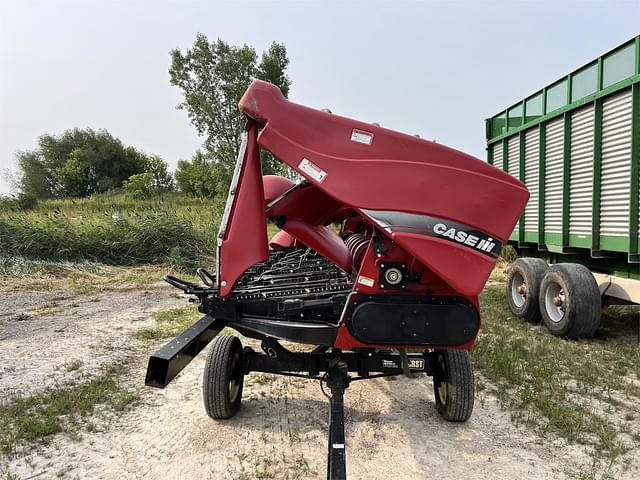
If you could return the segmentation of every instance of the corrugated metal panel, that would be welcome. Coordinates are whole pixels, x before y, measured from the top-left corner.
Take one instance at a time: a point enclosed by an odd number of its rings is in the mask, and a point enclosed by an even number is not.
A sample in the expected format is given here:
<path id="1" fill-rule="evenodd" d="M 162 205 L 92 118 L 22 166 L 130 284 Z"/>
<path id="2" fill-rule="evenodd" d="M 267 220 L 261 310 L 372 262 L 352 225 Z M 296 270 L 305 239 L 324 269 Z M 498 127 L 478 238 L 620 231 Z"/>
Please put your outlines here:
<path id="1" fill-rule="evenodd" d="M 520 150 L 519 139 L 519 135 L 511 136 L 507 141 L 507 150 L 508 172 L 509 174 L 518 179 L 519 179 L 519 156 Z"/>
<path id="2" fill-rule="evenodd" d="M 503 146 L 502 141 L 497 141 L 499 142 L 494 143 L 492 149 L 492 155 L 493 165 L 499 169 L 503 170 Z"/>
<path id="3" fill-rule="evenodd" d="M 546 131 L 545 144 L 545 213 L 545 232 L 554 233 L 561 233 L 562 229 L 562 206 L 563 184 L 563 157 L 564 135 L 564 121 L 562 116 L 549 122 L 545 126 Z"/>
<path id="4" fill-rule="evenodd" d="M 572 112 L 571 117 L 570 173 L 569 208 L 569 234 L 590 235 L 592 231 L 593 181 L 594 131 L 594 109 L 593 104 Z"/>
<path id="5" fill-rule="evenodd" d="M 632 96 L 630 88 L 625 91 L 607 98 L 603 101 L 602 124 L 602 155 L 601 178 L 601 206 L 600 231 L 601 235 L 614 236 L 627 236 L 629 227 L 630 177 L 631 155 Z"/>
<path id="6" fill-rule="evenodd" d="M 520 140 L 519 135 L 515 135 L 507 139 L 507 155 L 508 173 L 512 176 L 519 180 L 520 178 Z M 514 231 L 518 231 L 520 222 L 519 220 L 514 227 Z"/>
<path id="7" fill-rule="evenodd" d="M 525 207 L 524 216 L 524 222 L 525 231 L 537 233 L 538 229 L 539 188 L 539 128 L 534 128 L 525 132 L 525 142 L 524 179 L 530 194 L 529 200 Z"/>

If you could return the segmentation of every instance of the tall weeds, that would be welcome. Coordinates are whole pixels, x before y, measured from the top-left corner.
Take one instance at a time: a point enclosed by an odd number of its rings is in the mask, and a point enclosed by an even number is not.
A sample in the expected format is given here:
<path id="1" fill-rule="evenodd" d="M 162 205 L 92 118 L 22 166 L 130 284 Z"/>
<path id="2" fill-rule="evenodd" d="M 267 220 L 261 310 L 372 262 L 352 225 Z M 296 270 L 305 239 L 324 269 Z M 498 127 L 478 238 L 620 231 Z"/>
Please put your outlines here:
<path id="1" fill-rule="evenodd" d="M 107 196 L 85 199 L 76 199 L 42 202 L 35 210 L 24 212 L 12 210 L 0 211 L 0 255 L 19 255 L 24 257 L 57 260 L 87 260 L 116 265 L 129 265 L 153 263 L 167 263 L 183 269 L 191 269 L 199 264 L 209 261 L 212 255 L 220 217 L 220 202 L 195 199 L 172 195 L 162 199 L 135 201 L 123 196 Z"/>

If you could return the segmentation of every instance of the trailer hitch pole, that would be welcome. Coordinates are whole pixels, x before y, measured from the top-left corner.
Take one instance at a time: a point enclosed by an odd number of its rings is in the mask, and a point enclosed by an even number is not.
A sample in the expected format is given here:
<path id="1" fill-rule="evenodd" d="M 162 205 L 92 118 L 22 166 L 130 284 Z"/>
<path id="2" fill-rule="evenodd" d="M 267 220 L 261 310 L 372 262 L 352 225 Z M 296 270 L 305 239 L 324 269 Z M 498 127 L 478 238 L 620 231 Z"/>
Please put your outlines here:
<path id="1" fill-rule="evenodd" d="M 340 362 L 336 367 L 329 372 L 328 383 L 332 393 L 330 401 L 329 438 L 328 453 L 327 480 L 346 480 L 346 447 L 344 427 L 344 390 L 349 386 L 349 377 L 347 371 L 347 367 L 345 362 Z"/>
<path id="2" fill-rule="evenodd" d="M 163 388 L 185 368 L 227 324 L 229 320 L 221 319 L 215 319 L 209 316 L 205 316 L 186 330 L 150 356 L 146 375 L 145 384 L 154 387 Z"/>

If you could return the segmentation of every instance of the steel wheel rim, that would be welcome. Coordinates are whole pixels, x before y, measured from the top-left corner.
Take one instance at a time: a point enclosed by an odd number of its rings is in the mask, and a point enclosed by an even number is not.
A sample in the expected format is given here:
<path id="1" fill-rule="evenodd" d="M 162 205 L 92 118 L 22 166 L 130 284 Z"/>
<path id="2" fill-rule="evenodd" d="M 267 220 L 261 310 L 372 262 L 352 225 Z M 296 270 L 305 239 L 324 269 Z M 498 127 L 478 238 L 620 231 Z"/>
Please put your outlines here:
<path id="1" fill-rule="evenodd" d="M 555 323 L 559 322 L 563 319 L 565 312 L 566 298 L 562 286 L 555 282 L 551 282 L 545 289 L 544 298 L 545 309 L 550 320 Z"/>
<path id="2" fill-rule="evenodd" d="M 526 300 L 526 290 L 527 286 L 523 276 L 519 272 L 515 272 L 512 277 L 511 288 L 511 297 L 514 304 L 517 308 L 521 308 L 525 304 Z"/>
<path id="3" fill-rule="evenodd" d="M 240 388 L 240 381 L 241 375 L 239 370 L 240 362 L 240 353 L 235 353 L 232 358 L 231 367 L 230 377 L 228 386 L 228 390 L 229 396 L 231 403 L 235 402 L 238 396 Z"/>

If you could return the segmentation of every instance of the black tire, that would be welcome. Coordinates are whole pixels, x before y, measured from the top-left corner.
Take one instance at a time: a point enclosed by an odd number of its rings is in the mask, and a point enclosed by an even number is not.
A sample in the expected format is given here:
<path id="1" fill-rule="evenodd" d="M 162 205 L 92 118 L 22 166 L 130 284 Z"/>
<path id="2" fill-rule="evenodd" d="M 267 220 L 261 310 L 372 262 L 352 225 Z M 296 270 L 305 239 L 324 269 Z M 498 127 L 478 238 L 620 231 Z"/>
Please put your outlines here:
<path id="1" fill-rule="evenodd" d="M 455 422 L 466 422 L 472 414 L 474 403 L 474 372 L 469 353 L 465 350 L 440 350 L 434 352 L 432 357 L 434 366 L 433 384 L 437 411 L 445 420 Z"/>
<path id="2" fill-rule="evenodd" d="M 510 266 L 507 277 L 506 287 L 507 301 L 510 309 L 513 314 L 530 322 L 539 322 L 541 318 L 538 299 L 540 285 L 543 277 L 548 267 L 544 260 L 537 258 L 519 258 Z"/>
<path id="3" fill-rule="evenodd" d="M 205 366 L 203 378 L 203 396 L 204 404 L 207 414 L 213 419 L 227 419 L 233 417 L 240 408 L 242 395 L 244 374 L 242 370 L 242 346 L 238 337 L 226 335 L 221 335 L 215 339 L 209 352 Z"/>
<path id="4" fill-rule="evenodd" d="M 591 272 L 583 265 L 567 263 L 551 265 L 545 274 L 541 283 L 539 295 L 539 306 L 544 324 L 553 335 L 574 339 L 592 337 L 600 326 L 601 316 L 601 298 L 598 286 Z"/>

